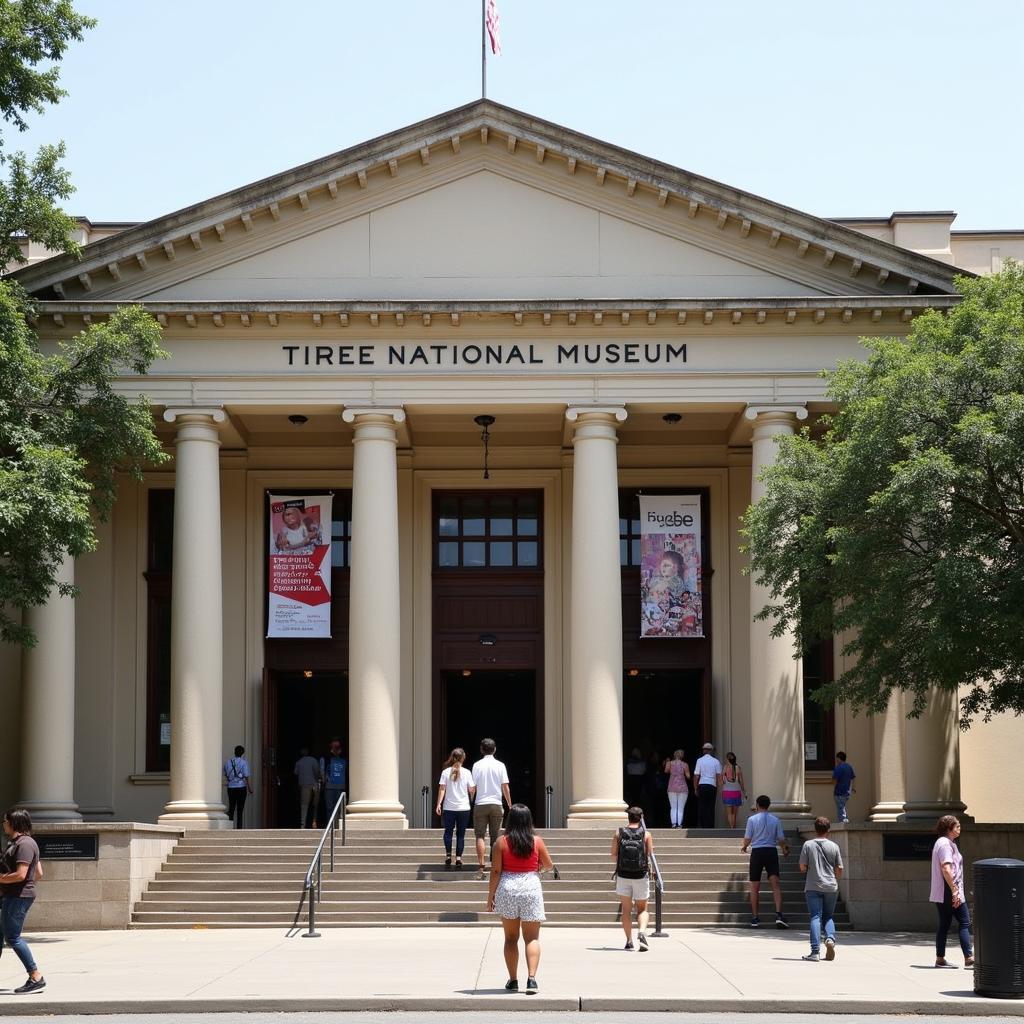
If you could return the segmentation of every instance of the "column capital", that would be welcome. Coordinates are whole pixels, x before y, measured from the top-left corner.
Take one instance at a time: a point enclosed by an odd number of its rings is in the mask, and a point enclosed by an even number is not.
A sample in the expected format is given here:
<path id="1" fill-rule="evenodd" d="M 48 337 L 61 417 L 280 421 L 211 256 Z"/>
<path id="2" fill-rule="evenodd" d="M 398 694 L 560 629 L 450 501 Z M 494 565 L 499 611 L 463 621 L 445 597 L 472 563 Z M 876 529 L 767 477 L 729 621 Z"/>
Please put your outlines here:
<path id="1" fill-rule="evenodd" d="M 223 423 L 226 419 L 226 414 L 222 407 L 168 407 L 163 414 L 164 420 L 169 423 L 181 422 L 182 423 L 208 421 L 213 424 Z"/>
<path id="2" fill-rule="evenodd" d="M 400 407 L 352 407 L 343 409 L 342 416 L 343 421 L 351 424 L 356 423 L 357 419 L 364 422 L 381 422 L 390 421 L 395 425 L 403 423 L 406 418 L 406 412 Z"/>
<path id="3" fill-rule="evenodd" d="M 566 418 L 571 422 L 575 423 L 581 420 L 585 421 L 593 417 L 599 417 L 603 419 L 613 419 L 618 422 L 624 422 L 629 414 L 623 406 L 569 406 L 566 411 Z"/>
<path id="4" fill-rule="evenodd" d="M 773 405 L 765 406 L 749 405 L 744 412 L 745 418 L 752 421 L 767 420 L 778 420 L 792 423 L 794 419 L 801 421 L 807 419 L 808 413 L 805 406 L 777 406 Z"/>

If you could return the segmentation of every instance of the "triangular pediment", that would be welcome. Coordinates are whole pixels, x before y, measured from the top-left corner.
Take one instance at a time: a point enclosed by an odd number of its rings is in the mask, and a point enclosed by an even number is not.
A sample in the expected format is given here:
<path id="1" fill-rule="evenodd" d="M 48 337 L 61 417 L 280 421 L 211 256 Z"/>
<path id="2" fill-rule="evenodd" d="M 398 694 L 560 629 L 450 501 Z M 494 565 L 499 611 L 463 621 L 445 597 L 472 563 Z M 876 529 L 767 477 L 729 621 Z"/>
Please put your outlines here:
<path id="1" fill-rule="evenodd" d="M 116 301 L 431 300 L 653 299 L 727 297 L 881 296 L 953 293 L 953 270 L 942 263 L 496 105 L 482 101 L 91 244 L 79 260 L 64 255 L 21 269 L 16 276 L 39 298 Z"/>

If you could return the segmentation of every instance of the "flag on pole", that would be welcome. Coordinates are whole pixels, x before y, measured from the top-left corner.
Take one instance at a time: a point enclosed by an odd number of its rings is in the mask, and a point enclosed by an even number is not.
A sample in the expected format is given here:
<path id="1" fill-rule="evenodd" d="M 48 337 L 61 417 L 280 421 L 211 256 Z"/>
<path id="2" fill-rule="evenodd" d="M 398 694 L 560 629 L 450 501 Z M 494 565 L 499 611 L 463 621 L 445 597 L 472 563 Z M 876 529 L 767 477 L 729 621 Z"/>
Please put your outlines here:
<path id="1" fill-rule="evenodd" d="M 487 0 L 486 7 L 486 14 L 485 18 L 486 28 L 490 42 L 493 55 L 501 55 L 500 28 L 500 19 L 496 4 L 496 0 Z"/>

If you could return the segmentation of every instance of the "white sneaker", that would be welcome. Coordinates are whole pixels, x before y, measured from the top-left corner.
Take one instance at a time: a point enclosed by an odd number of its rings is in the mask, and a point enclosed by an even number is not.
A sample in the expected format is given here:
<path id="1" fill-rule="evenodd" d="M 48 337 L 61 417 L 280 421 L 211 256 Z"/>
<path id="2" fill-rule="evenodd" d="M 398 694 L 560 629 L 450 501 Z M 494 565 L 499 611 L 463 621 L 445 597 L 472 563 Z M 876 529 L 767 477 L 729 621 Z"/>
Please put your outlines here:
<path id="1" fill-rule="evenodd" d="M 819 962 L 820 958 L 818 952 L 814 952 L 809 954 L 802 956 L 801 960 L 812 962 Z"/>

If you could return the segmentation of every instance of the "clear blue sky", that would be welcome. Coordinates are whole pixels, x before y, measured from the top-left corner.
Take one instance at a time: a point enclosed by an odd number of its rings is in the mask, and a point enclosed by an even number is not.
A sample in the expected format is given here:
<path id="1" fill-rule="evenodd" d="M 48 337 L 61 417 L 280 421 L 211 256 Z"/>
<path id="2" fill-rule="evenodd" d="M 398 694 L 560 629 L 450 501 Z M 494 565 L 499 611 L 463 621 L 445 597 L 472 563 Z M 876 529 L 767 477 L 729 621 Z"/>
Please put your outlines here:
<path id="1" fill-rule="evenodd" d="M 1017 0 L 862 0 L 846 4 L 826 0 L 625 2 L 621 0 L 498 0 L 505 53 L 489 62 L 489 96 L 499 102 L 821 216 L 886 216 L 895 209 L 955 209 L 958 228 L 1024 228 L 1024 134 L 1021 129 L 1024 4 Z M 479 96 L 479 0 L 332 0 L 77 0 L 77 7 L 100 23 L 64 60 L 62 78 L 70 96 L 9 145 L 28 147 L 63 137 L 77 190 L 69 211 L 98 220 L 139 220 L 151 218 L 473 100 Z"/>

